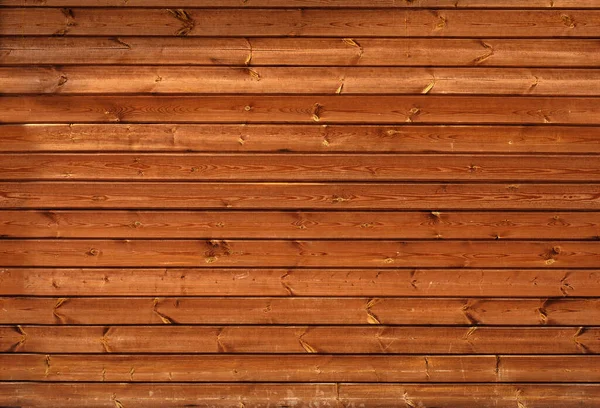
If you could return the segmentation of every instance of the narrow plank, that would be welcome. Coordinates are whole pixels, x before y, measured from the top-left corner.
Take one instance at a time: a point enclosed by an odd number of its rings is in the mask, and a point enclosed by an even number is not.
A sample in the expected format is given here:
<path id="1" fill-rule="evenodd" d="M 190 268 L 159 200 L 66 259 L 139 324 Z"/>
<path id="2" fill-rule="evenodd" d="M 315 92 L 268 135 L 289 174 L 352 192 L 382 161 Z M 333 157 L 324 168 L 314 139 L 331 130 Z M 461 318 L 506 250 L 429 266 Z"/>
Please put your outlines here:
<path id="1" fill-rule="evenodd" d="M 600 271 L 596 269 L 591 270 L 539 269 L 524 270 L 506 269 L 365 269 L 235 269 L 161 268 L 110 269 L 92 268 L 79 269 L 51 268 L 0 268 L 0 295 L 29 296 L 272 296 L 366 296 L 370 297 L 391 296 L 436 297 L 454 296 L 487 297 L 595 297 L 600 289 Z"/>
<path id="2" fill-rule="evenodd" d="M 12 238 L 196 238 L 216 239 L 239 238 L 287 239 L 298 238 L 328 239 L 332 238 L 423 239 L 531 239 L 576 239 L 580 240 L 597 239 L 600 234 L 600 212 L 434 212 L 365 212 L 357 211 L 335 212 L 300 211 L 296 212 L 212 211 L 107 211 L 57 210 L 47 211 L 25 210 L 2 210 L 0 214 L 0 236 Z"/>
<path id="3" fill-rule="evenodd" d="M 400 2 L 392 0 L 347 0 L 343 2 L 332 0 L 254 0 L 250 1 L 230 0 L 178 0 L 174 1 L 156 0 L 130 0 L 126 2 L 122 0 L 87 0 L 82 4 L 82 0 L 0 0 L 0 6 L 37 7 L 190 7 L 253 8 L 258 7 L 281 8 L 299 7 L 306 8 L 412 8 L 512 8 L 516 9 L 545 8 L 557 9 L 562 8 L 600 8 L 600 2 L 596 0 L 448 0 L 413 0 L 405 2 Z"/>
<path id="4" fill-rule="evenodd" d="M 600 298 L 513 299 L 469 298 L 321 298 L 297 297 L 275 298 L 256 297 L 250 298 L 237 297 L 175 298 L 98 297 L 70 298 L 20 297 L 1 297 L 0 302 L 0 324 L 107 325 L 133 324 L 140 325 L 186 324 L 239 325 L 251 324 L 326 325 L 336 324 L 351 325 L 363 324 L 384 325 L 463 325 L 473 327 L 481 325 L 499 325 L 522 326 L 538 325 L 597 326 L 600 322 Z"/>
<path id="5" fill-rule="evenodd" d="M 514 155 L 506 156 L 438 155 L 379 155 L 349 154 L 345 155 L 265 154 L 195 154 L 191 153 L 169 154 L 37 154 L 25 153 L 21 154 L 0 154 L 0 180 L 103 180 L 202 181 L 435 181 L 505 181 L 518 182 L 541 181 L 600 182 L 600 159 L 596 156 L 528 156 Z"/>
<path id="6" fill-rule="evenodd" d="M 419 184 L 337 183 L 196 183 L 62 182 L 4 182 L 0 183 L 0 208 L 9 209 L 21 208 L 54 209 L 66 208 L 169 209 L 177 208 L 182 209 L 323 209 L 345 210 L 352 209 L 398 209 L 438 211 L 452 209 L 580 210 L 598 210 L 600 205 L 600 186 L 596 184 L 443 184 L 425 183 Z"/>
<path id="7" fill-rule="evenodd" d="M 0 240 L 0 265 L 7 267 L 30 266 L 67 267 L 157 267 L 161 266 L 208 267 L 363 267 L 390 268 L 405 267 L 412 268 L 443 267 L 488 268 L 590 268 L 597 267 L 600 254 L 600 241 L 517 241 L 394 241 L 372 240 L 364 241 L 326 240 L 160 240 L 103 240 L 28 239 L 24 240 Z"/>
<path id="8" fill-rule="evenodd" d="M 517 381 L 538 382 L 572 382 L 593 383 L 600 379 L 600 356 L 420 356 L 361 356 L 307 355 L 280 356 L 276 359 L 269 355 L 154 355 L 150 358 L 144 355 L 64 355 L 0 354 L 0 381 L 104 381 L 155 382 L 178 381 L 202 382 L 219 381 L 277 381 L 296 382 L 300 381 L 381 382 L 513 382 Z"/>
<path id="9" fill-rule="evenodd" d="M 509 153 L 600 154 L 600 127 L 532 126 L 439 126 L 413 125 L 391 126 L 331 125 L 323 126 L 301 125 L 225 125 L 147 124 L 40 124 L 10 125 L 0 125 L 0 151 L 9 152 L 73 151 L 182 152 L 310 152 L 419 153 L 427 152 L 450 153 Z"/>
<path id="10" fill-rule="evenodd" d="M 4 37 L 0 43 L 0 65 L 78 64 L 129 65 L 151 64 L 160 65 L 190 65 L 263 66 L 267 65 L 292 66 L 451 66 L 562 67 L 585 67 L 596 68 L 600 63 L 597 39 L 468 39 L 421 38 L 401 39 L 352 38 L 352 41 L 336 38 L 179 38 L 159 37 L 155 38 L 133 37 L 82 38 L 72 37 L 12 37 Z"/>
<path id="11" fill-rule="evenodd" d="M 287 94 L 469 94 L 530 95 L 557 95 L 562 96 L 585 95 L 594 96 L 600 94 L 600 78 L 595 70 L 577 69 L 469 68 L 452 68 L 332 67 L 260 67 L 256 68 L 133 66 L 125 70 L 120 66 L 65 66 L 29 67 L 0 67 L 0 87 L 5 94 L 48 93 L 75 94 L 130 93 L 169 94 L 201 93 L 205 94 L 234 93 Z"/>
<path id="12" fill-rule="evenodd" d="M 230 9 L 214 8 L 194 9 L 133 8 L 124 13 L 119 8 L 4 8 L 2 12 L 4 23 L 0 27 L 0 35 L 117 36 L 197 36 L 206 37 L 217 36 L 268 37 L 272 36 L 353 37 L 500 37 L 515 38 L 532 37 L 600 37 L 600 10 L 480 10 L 356 9 L 339 8 L 335 10 L 321 9 Z"/>
<path id="13" fill-rule="evenodd" d="M 93 122 L 114 123 L 166 122 L 221 123 L 266 123 L 359 124 L 375 123 L 479 124 L 600 124 L 600 98 L 590 97 L 521 97 L 499 96 L 491 98 L 486 96 L 438 96 L 434 95 L 404 96 L 262 96 L 189 96 L 88 96 L 42 95 L 38 96 L 5 96 L 0 98 L 0 109 L 3 123 L 39 123 L 50 122 L 89 123 Z"/>
<path id="14" fill-rule="evenodd" d="M 389 326 L 385 327 L 367 326 L 175 326 L 26 326 L 0 326 L 0 352 L 5 353 L 164 353 L 182 353 L 189 354 L 212 353 L 269 353 L 273 354 L 308 353 L 331 354 L 558 354 L 600 354 L 600 327 L 572 327 L 568 328 L 494 327 L 469 328 L 455 327 Z"/>
<path id="15" fill-rule="evenodd" d="M 223 408 L 243 404 L 247 406 L 289 406 L 308 407 L 312 404 L 322 406 L 336 406 L 348 408 L 361 405 L 379 408 L 388 408 L 395 405 L 400 401 L 411 403 L 417 406 L 435 406 L 441 408 L 469 408 L 491 404 L 496 408 L 514 408 L 516 401 L 529 408 L 595 408 L 600 402 L 600 384 L 533 384 L 529 383 L 511 384 L 392 384 L 375 383 L 349 384 L 316 383 L 310 384 L 288 383 L 253 383 L 241 384 L 205 383 L 201 384 L 179 383 L 171 384 L 125 383 L 55 383 L 1 382 L 0 387 L 0 404 L 8 406 L 33 406 L 43 408 L 78 408 L 84 406 L 91 408 L 114 408 L 117 400 L 123 407 L 140 405 L 149 408 L 175 408 L 205 404 L 212 407 Z"/>

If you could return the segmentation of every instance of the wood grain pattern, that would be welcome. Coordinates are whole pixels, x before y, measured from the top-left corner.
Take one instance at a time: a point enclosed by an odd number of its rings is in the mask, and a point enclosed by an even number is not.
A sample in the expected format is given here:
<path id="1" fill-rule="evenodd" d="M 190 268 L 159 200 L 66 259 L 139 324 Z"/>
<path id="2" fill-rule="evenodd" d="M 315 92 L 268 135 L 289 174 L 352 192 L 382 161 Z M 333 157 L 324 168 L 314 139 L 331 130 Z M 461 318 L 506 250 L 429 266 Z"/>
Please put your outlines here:
<path id="1" fill-rule="evenodd" d="M 12 36 L 2 38 L 0 45 L 0 65 L 81 64 L 135 65 L 144 64 L 173 65 L 218 65 L 244 67 L 255 66 L 460 66 L 531 67 L 584 67 L 595 68 L 600 64 L 599 39 L 478 39 L 412 38 L 408 39 L 380 38 L 353 38 L 351 42 L 338 38 L 180 38 L 158 37 L 154 38 L 134 37 L 37 37 L 33 38 Z"/>
<path id="2" fill-rule="evenodd" d="M 81 151 L 90 152 L 120 151 L 127 152 L 312 152 L 413 153 L 463 153 L 600 154 L 600 127 L 544 126 L 475 126 L 452 125 L 433 126 L 404 124 L 400 126 L 329 125 L 325 126 L 250 124 L 238 125 L 216 124 L 210 125 L 194 124 L 45 124 L 1 125 L 0 151 L 9 152 Z"/>
<path id="3" fill-rule="evenodd" d="M 541 328 L 521 327 L 481 327 L 474 328 L 452 327 L 390 326 L 379 327 L 371 326 L 179 326 L 172 325 L 156 326 L 0 326 L 0 351 L 12 353 L 103 353 L 112 354 L 129 353 L 188 354 L 215 353 L 326 354 L 553 354 L 600 354 L 600 327 L 545 327 Z"/>
<path id="4" fill-rule="evenodd" d="M 2 12 L 4 24 L 0 25 L 0 35 L 121 36 L 137 35 L 160 36 L 238 36 L 247 37 L 264 36 L 363 37 L 518 37 L 594 37 L 600 35 L 600 10 L 438 10 L 364 9 L 356 10 L 340 8 L 334 11 L 323 9 L 223 9 L 217 8 L 176 10 L 157 8 L 129 9 L 125 14 L 121 9 L 107 8 L 4 8 Z M 25 11 L 28 18 L 22 18 Z"/>
<path id="5" fill-rule="evenodd" d="M 600 184 L 512 184 L 384 183 L 192 183 L 67 182 L 31 182 L 0 182 L 0 208 L 9 209 L 59 209 L 63 208 L 124 209 L 247 209 L 330 209 L 337 210 L 360 209 L 390 209 L 438 211 L 455 209 L 580 210 L 598 210 L 600 205 Z"/>
<path id="6" fill-rule="evenodd" d="M 238 325 L 252 324 L 321 325 L 461 325 L 470 327 L 483 325 L 524 326 L 600 326 L 600 300 L 596 298 L 440 298 L 359 298 L 293 297 L 200 297 L 164 298 L 114 297 L 47 298 L 43 297 L 0 297 L 0 324 L 105 325 L 159 325 L 168 324 L 183 325 L 187 324 Z"/>
<path id="7" fill-rule="evenodd" d="M 387 123 L 393 124 L 412 123 L 438 124 L 442 123 L 457 124 L 481 123 L 494 124 L 600 124 L 600 98 L 586 97 L 499 97 L 455 96 L 451 97 L 430 95 L 411 96 L 188 96 L 79 96 L 46 95 L 42 96 L 0 96 L 0 109 L 3 113 L 0 119 L 1 123 L 43 123 L 47 122 L 88 123 L 93 122 L 116 123 L 162 122 L 223 123 L 251 123 L 270 122 L 277 123 L 348 124 Z"/>
<path id="8" fill-rule="evenodd" d="M 583 69 L 489 68 L 485 67 L 463 68 L 331 67 L 193 67 L 133 66 L 126 70 L 119 66 L 51 66 L 47 67 L 0 67 L 0 86 L 5 94 L 45 93 L 78 94 L 126 93 L 149 94 L 184 94 L 191 93 L 214 94 L 226 93 L 237 94 L 253 93 L 268 94 L 423 94 L 446 94 L 552 95 L 562 96 L 587 95 L 592 96 L 600 94 L 600 79 L 595 70 Z"/>
<path id="9" fill-rule="evenodd" d="M 303 383 L 203 383 L 199 384 L 183 383 L 166 384 L 162 383 L 111 383 L 107 384 L 93 383 L 55 383 L 1 382 L 0 387 L 0 400 L 11 406 L 22 406 L 78 408 L 84 404 L 91 408 L 115 408 L 115 400 L 124 406 L 135 406 L 139 404 L 151 408 L 178 408 L 185 404 L 190 405 L 208 404 L 217 408 L 230 407 L 243 403 L 248 406 L 289 406 L 308 407 L 312 404 L 317 404 L 349 408 L 363 404 L 379 408 L 388 408 L 401 401 L 423 406 L 435 406 L 441 408 L 469 408 L 491 404 L 498 408 L 515 408 L 515 401 L 532 408 L 595 408 L 600 400 L 600 386 L 596 384 L 573 383 L 565 384 L 533 384 L 529 383 L 505 384 L 448 384 L 320 383 L 309 384 Z"/>
<path id="10" fill-rule="evenodd" d="M 54 210 L 48 211 L 2 210 L 0 214 L 0 230 L 4 237 L 19 238 L 195 238 L 217 239 L 238 238 L 286 239 L 299 238 L 327 239 L 331 238 L 394 239 L 531 239 L 566 239 L 589 240 L 597 239 L 600 234 L 600 212 L 440 212 L 382 212 L 348 211 L 344 212 L 306 211 L 289 212 L 285 211 L 260 212 L 252 211 L 184 211 Z M 263 225 L 269 225 L 269 230 L 264 230 Z"/>
<path id="11" fill-rule="evenodd" d="M 600 182 L 600 159 L 596 156 L 539 156 L 533 157 L 516 155 L 506 156 L 438 155 L 374 155 L 355 154 L 339 155 L 265 154 L 242 155 L 238 154 L 132 154 L 9 154 L 1 155 L 0 180 L 110 180 L 197 181 L 405 181 L 481 181 L 542 182 L 549 181 Z"/>
<path id="12" fill-rule="evenodd" d="M 600 289 L 600 271 L 596 269 L 583 270 L 569 269 L 390 269 L 302 269 L 245 268 L 241 269 L 187 268 L 10 268 L 2 267 L 0 271 L 0 295 L 29 296 L 271 296 L 276 297 L 297 296 L 371 296 L 446 297 L 450 295 L 472 297 L 595 297 Z"/>

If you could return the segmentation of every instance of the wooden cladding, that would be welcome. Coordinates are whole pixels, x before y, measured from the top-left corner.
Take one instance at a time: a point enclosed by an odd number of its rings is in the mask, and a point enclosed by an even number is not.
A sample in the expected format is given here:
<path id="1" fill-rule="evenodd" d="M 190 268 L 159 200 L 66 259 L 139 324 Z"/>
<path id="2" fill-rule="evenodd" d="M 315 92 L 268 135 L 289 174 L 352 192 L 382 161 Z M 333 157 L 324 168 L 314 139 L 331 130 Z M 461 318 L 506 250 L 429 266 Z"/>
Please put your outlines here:
<path id="1" fill-rule="evenodd" d="M 600 401 L 600 0 L 221 0 L 0 0 L 0 407 L 167 408 L 201 406 L 224 407 L 595 408 Z"/>

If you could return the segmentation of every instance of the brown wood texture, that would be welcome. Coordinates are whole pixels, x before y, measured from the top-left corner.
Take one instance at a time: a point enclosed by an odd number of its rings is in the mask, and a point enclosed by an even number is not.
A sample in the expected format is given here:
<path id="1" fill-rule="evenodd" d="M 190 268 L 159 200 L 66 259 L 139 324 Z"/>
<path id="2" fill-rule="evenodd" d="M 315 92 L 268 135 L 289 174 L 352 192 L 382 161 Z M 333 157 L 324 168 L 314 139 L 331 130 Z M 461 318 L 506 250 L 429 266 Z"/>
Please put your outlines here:
<path id="1" fill-rule="evenodd" d="M 600 0 L 0 0 L 0 407 L 108 408 L 254 407 L 419 408 L 597 408 L 600 404 Z"/>

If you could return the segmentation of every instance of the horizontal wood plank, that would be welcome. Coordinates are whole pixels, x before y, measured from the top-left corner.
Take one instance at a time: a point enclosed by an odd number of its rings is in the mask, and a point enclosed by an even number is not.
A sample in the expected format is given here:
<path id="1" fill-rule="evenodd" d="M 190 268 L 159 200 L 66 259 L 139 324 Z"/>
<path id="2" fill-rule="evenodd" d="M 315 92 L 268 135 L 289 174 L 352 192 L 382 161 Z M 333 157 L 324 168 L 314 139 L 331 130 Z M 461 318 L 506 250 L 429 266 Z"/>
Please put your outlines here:
<path id="1" fill-rule="evenodd" d="M 304 355 L 283 356 L 257 355 L 220 356 L 210 355 L 193 356 L 189 355 L 153 355 L 151 359 L 143 355 L 93 355 L 89 356 L 69 355 L 0 354 L 0 381 L 26 380 L 33 381 L 103 381 L 156 382 L 179 381 L 203 382 L 218 381 L 300 381 L 403 382 L 474 382 L 478 381 L 495 382 L 576 382 L 591 383 L 600 381 L 600 356 L 425 356 L 358 356 Z M 565 365 L 571 369 L 562 370 Z"/>
<path id="2" fill-rule="evenodd" d="M 73 151 L 101 152 L 105 151 L 152 152 L 314 152 L 415 153 L 431 152 L 448 153 L 511 153 L 600 154 L 600 127 L 540 126 L 476 126 L 446 125 L 440 126 L 414 125 L 390 126 L 333 125 L 322 126 L 304 125 L 249 125 L 129 124 L 39 124 L 7 125 L 0 125 L 0 151 L 8 152 Z"/>
<path id="3" fill-rule="evenodd" d="M 53 66 L 49 67 L 0 67 L 0 87 L 5 94 L 48 93 L 73 94 L 131 93 L 144 94 L 177 93 L 220 94 L 225 93 L 300 94 L 470 94 L 529 95 L 555 95 L 562 96 L 585 95 L 594 96 L 600 94 L 600 77 L 594 69 L 574 69 L 474 68 L 400 68 L 382 67 L 372 68 L 354 67 L 336 68 L 320 67 L 238 67 L 193 67 L 133 66 L 125 70 L 120 66 Z"/>
<path id="4" fill-rule="evenodd" d="M 360 209 L 397 209 L 438 211 L 452 209 L 460 209 L 577 210 L 598 210 L 600 206 L 600 184 L 487 184 L 393 183 L 387 184 L 367 183 L 213 183 L 73 182 L 30 182 L 0 182 L 0 208 L 8 209 L 23 208 L 38 208 L 57 209 L 64 208 L 171 209 L 175 208 L 184 209 L 330 209 L 337 210 Z"/>
<path id="5" fill-rule="evenodd" d="M 271 65 L 286 66 L 474 66 L 533 67 L 585 67 L 596 68 L 600 63 L 597 39 L 466 39 L 422 38 L 398 39 L 354 38 L 350 41 L 339 38 L 190 38 L 98 37 L 79 38 L 73 37 L 23 37 L 14 36 L 2 38 L 0 42 L 0 65 L 80 64 L 137 65 L 141 64 L 166 65 L 220 65 L 246 67 Z"/>
<path id="6" fill-rule="evenodd" d="M 471 298 L 312 298 L 306 297 L 268 298 L 262 297 L 152 298 L 116 297 L 90 298 L 1 297 L 0 302 L 0 324 L 108 325 L 133 324 L 141 325 L 154 324 L 233 324 L 237 325 L 252 324 L 337 324 L 354 325 L 358 324 L 389 325 L 463 325 L 472 327 L 482 325 L 505 325 L 516 326 L 545 325 L 590 326 L 600 325 L 600 299 L 594 298 L 513 299 Z"/>
<path id="7" fill-rule="evenodd" d="M 349 154 L 345 155 L 267 154 L 195 154 L 191 153 L 169 154 L 34 154 L 0 154 L 0 180 L 108 180 L 197 181 L 435 181 L 506 181 L 517 182 L 540 181 L 600 182 L 600 158 L 596 156 L 511 156 L 433 155 L 379 155 Z"/>
<path id="8" fill-rule="evenodd" d="M 178 353 L 189 354 L 212 353 L 265 353 L 284 354 L 289 353 L 350 354 L 563 354 L 600 354 L 600 328 L 589 327 L 554 328 L 550 327 L 534 328 L 486 327 L 476 328 L 451 327 L 393 326 L 382 327 L 370 326 L 178 326 L 171 325 L 157 326 L 0 326 L 0 352 L 37 353 Z"/>
<path id="9" fill-rule="evenodd" d="M 600 270 L 530 269 L 523 270 L 507 269 L 329 269 L 245 269 L 151 268 L 117 269 L 87 268 L 83 269 L 67 268 L 0 268 L 0 294 L 19 296 L 271 296 L 279 297 L 292 296 L 398 296 L 431 297 L 457 296 L 494 297 L 594 297 L 600 289 Z"/>
<path id="10" fill-rule="evenodd" d="M 4 23 L 0 27 L 0 35 L 119 36 L 199 36 L 204 37 L 219 36 L 228 37 L 235 36 L 250 37 L 259 36 L 368 37 L 575 37 L 596 37 L 600 35 L 600 10 L 445 10 L 389 9 L 300 9 L 296 8 L 280 9 L 223 9 L 219 8 L 187 9 L 156 8 L 128 9 L 126 14 L 117 8 L 4 8 L 2 14 Z"/>
<path id="11" fill-rule="evenodd" d="M 333 212 L 301 211 L 296 212 L 204 211 L 110 211 L 58 210 L 46 211 L 24 210 L 2 210 L 0 214 L 0 232 L 2 237 L 19 238 L 201 238 L 213 239 L 244 238 L 282 239 L 301 238 L 322 239 L 326 238 L 431 239 L 597 239 L 600 234 L 600 212 L 434 212 L 363 212 L 359 211 Z"/>
<path id="12" fill-rule="evenodd" d="M 148 408 L 178 408 L 184 405 L 208 404 L 217 408 L 231 407 L 242 403 L 247 406 L 309 406 L 313 404 L 346 408 L 362 405 L 378 408 L 388 408 L 395 405 L 400 401 L 411 403 L 417 406 L 435 406 L 439 408 L 469 408 L 491 404 L 496 408 L 515 408 L 515 400 L 528 408 L 595 408 L 600 402 L 600 384 L 533 384 L 529 383 L 507 384 L 400 384 L 366 383 L 362 384 L 332 383 L 301 384 L 297 383 L 251 383 L 241 384 L 205 383 L 201 384 L 179 383 L 170 384 L 124 383 L 58 383 L 2 382 L 0 386 L 0 403 L 9 406 L 33 406 L 42 408 L 79 408 L 83 406 L 91 408 L 115 408 L 115 400 L 125 407 L 140 404 Z"/>
<path id="13" fill-rule="evenodd" d="M 67 267 L 167 267 L 171 266 L 200 267 L 359 267 L 393 268 L 402 267 L 417 268 L 428 267 L 505 268 L 597 268 L 600 255 L 600 241 L 479 241 L 394 241 L 372 240 L 365 241 L 323 240 L 132 240 L 104 240 L 28 239 L 24 240 L 0 240 L 0 265 L 7 267 L 32 266 Z"/>
<path id="14" fill-rule="evenodd" d="M 443 124 L 600 124 L 600 98 L 590 97 L 532 97 L 438 96 L 434 95 L 402 96 L 222 96 L 90 96 L 43 95 L 39 96 L 5 96 L 0 98 L 0 107 L 3 123 L 41 123 L 50 122 L 85 123 L 96 122 L 111 123 L 178 122 L 201 123 L 264 123 L 360 124 L 376 123 L 404 124 L 408 123 Z"/>

